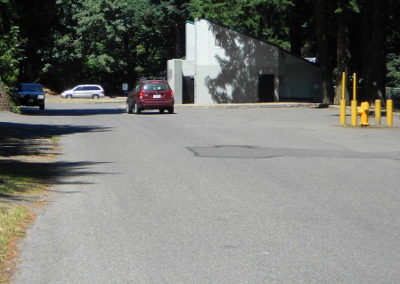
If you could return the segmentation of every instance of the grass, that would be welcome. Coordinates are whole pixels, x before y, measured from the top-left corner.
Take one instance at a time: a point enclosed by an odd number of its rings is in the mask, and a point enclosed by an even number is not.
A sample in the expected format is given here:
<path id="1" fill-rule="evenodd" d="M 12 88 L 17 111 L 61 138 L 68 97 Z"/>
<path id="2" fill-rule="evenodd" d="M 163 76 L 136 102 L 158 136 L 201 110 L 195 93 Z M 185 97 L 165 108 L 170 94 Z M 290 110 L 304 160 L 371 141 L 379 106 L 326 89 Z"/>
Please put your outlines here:
<path id="1" fill-rule="evenodd" d="M 58 145 L 59 140 L 60 140 L 59 136 L 52 136 L 50 139 L 53 144 L 54 145 Z"/>
<path id="2" fill-rule="evenodd" d="M 33 219 L 33 215 L 27 207 L 18 205 L 10 206 L 2 204 L 0 208 L 0 263 L 2 263 L 15 253 L 12 248 L 12 244 L 16 237 L 19 238 L 25 236 L 25 231 L 24 226 L 28 223 Z M 1 269 L 6 268 L 2 266 Z"/>
<path id="3" fill-rule="evenodd" d="M 20 197 L 33 196 L 38 196 L 42 195 L 46 192 L 47 187 L 34 178 L 15 176 L 1 173 L 0 175 L 6 183 L 0 185 L 0 192 L 1 196 L 12 197 L 14 204 L 10 205 L 0 201 L 0 283 L 10 283 L 12 275 L 15 269 L 15 264 L 14 260 L 18 255 L 16 246 L 17 240 L 25 236 L 27 225 L 34 221 L 34 214 L 29 206 L 19 204 L 14 202 Z"/>
<path id="4" fill-rule="evenodd" d="M 15 176 L 13 175 L 0 173 L 0 176 L 7 182 L 4 184 L 0 184 L 0 193 L 16 196 L 33 195 L 39 195 L 46 191 L 47 187 L 38 180 L 36 178 L 28 177 Z"/>
<path id="5" fill-rule="evenodd" d="M 11 283 L 12 277 L 15 271 L 18 254 L 17 244 L 19 239 L 25 237 L 27 226 L 34 221 L 34 211 L 39 207 L 45 203 L 43 198 L 48 192 L 49 184 L 48 180 L 49 170 L 53 161 L 57 154 L 58 143 L 60 139 L 59 136 L 49 136 L 45 135 L 41 138 L 33 137 L 32 139 L 24 136 L 27 131 L 14 131 L 14 129 L 7 129 L 3 127 L 0 132 L 0 151 L 3 147 L 3 152 L 0 152 L 0 283 Z"/>
<path id="6" fill-rule="evenodd" d="M 26 233 L 26 226 L 33 221 L 34 215 L 26 206 L 16 205 L 11 206 L 0 203 L 0 283 L 10 283 L 13 274 L 15 270 L 15 262 L 14 260 L 18 254 L 17 246 L 16 244 L 18 239 L 24 237 Z"/>

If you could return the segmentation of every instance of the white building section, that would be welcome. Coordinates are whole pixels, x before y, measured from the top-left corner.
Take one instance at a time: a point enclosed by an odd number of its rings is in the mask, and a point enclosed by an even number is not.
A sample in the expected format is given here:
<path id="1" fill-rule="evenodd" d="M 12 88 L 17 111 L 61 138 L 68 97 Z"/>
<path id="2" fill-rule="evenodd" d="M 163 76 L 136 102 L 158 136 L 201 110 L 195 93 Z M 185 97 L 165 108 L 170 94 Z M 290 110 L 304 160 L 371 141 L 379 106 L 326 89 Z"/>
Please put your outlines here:
<path id="1" fill-rule="evenodd" d="M 173 59 L 168 61 L 168 81 L 174 91 L 176 103 L 214 104 L 223 103 L 250 103 L 288 101 L 312 101 L 321 102 L 320 87 L 320 68 L 316 65 L 294 55 L 271 43 L 259 40 L 210 21 L 201 19 L 186 23 L 186 59 Z"/>

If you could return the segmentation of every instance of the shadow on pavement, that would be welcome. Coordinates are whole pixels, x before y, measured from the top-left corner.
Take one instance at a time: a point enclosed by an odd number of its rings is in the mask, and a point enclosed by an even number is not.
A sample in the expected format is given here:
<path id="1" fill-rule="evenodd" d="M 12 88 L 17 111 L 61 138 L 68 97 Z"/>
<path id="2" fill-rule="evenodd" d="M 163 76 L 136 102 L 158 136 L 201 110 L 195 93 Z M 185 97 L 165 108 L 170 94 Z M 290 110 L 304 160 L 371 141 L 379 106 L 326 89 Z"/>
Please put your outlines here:
<path id="1" fill-rule="evenodd" d="M 78 133 L 101 132 L 110 131 L 110 128 L 106 127 L 81 126 L 63 125 L 26 124 L 6 122 L 0 122 L 0 156 L 6 157 L 24 155 L 39 155 L 42 153 L 47 154 L 51 154 L 51 148 L 54 148 L 52 144 L 48 141 L 44 141 L 41 139 L 50 139 L 56 136 Z"/>
<path id="2" fill-rule="evenodd" d="M 69 162 L 57 162 L 55 158 L 60 152 L 56 142 L 51 140 L 53 136 L 65 135 L 79 133 L 102 132 L 110 131 L 110 128 L 104 127 L 57 125 L 53 126 L 38 124 L 28 124 L 4 122 L 0 122 L 0 176 L 26 177 L 33 179 L 40 183 L 49 185 L 60 184 L 85 184 L 81 182 L 71 179 L 66 180 L 65 177 L 75 177 L 102 174 L 103 173 L 90 170 L 91 167 L 100 163 L 87 161 Z M 0 200 L 11 202 L 21 200 L 21 197 L 4 194 L 0 192 Z"/>
<path id="3" fill-rule="evenodd" d="M 107 108 L 77 109 L 52 109 L 40 110 L 36 108 L 22 108 L 21 106 L 21 110 L 24 115 L 47 116 L 82 116 L 105 115 L 112 115 L 125 113 L 127 110 L 119 108 L 111 109 Z"/>

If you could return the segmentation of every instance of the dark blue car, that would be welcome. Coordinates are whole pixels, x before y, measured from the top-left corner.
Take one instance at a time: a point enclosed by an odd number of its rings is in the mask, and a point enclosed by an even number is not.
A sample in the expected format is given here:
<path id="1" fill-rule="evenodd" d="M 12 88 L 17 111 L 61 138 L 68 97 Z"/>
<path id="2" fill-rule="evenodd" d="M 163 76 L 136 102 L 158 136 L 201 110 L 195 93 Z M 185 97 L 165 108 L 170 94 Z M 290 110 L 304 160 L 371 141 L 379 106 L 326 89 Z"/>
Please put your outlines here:
<path id="1" fill-rule="evenodd" d="M 37 106 L 42 110 L 46 109 L 45 108 L 45 92 L 40 84 L 34 83 L 21 83 L 18 88 L 17 91 L 17 96 L 19 104 L 19 105 L 24 106 Z"/>

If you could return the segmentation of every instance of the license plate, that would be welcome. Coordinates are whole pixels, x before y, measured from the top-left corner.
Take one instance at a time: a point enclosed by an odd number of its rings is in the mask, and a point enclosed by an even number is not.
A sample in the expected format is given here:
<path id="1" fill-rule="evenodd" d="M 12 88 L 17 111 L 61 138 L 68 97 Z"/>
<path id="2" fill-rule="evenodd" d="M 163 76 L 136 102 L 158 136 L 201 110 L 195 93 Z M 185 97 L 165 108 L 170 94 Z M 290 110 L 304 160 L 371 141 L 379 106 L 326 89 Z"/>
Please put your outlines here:
<path id="1" fill-rule="evenodd" d="M 153 98 L 157 99 L 161 98 L 161 95 L 153 95 Z"/>

